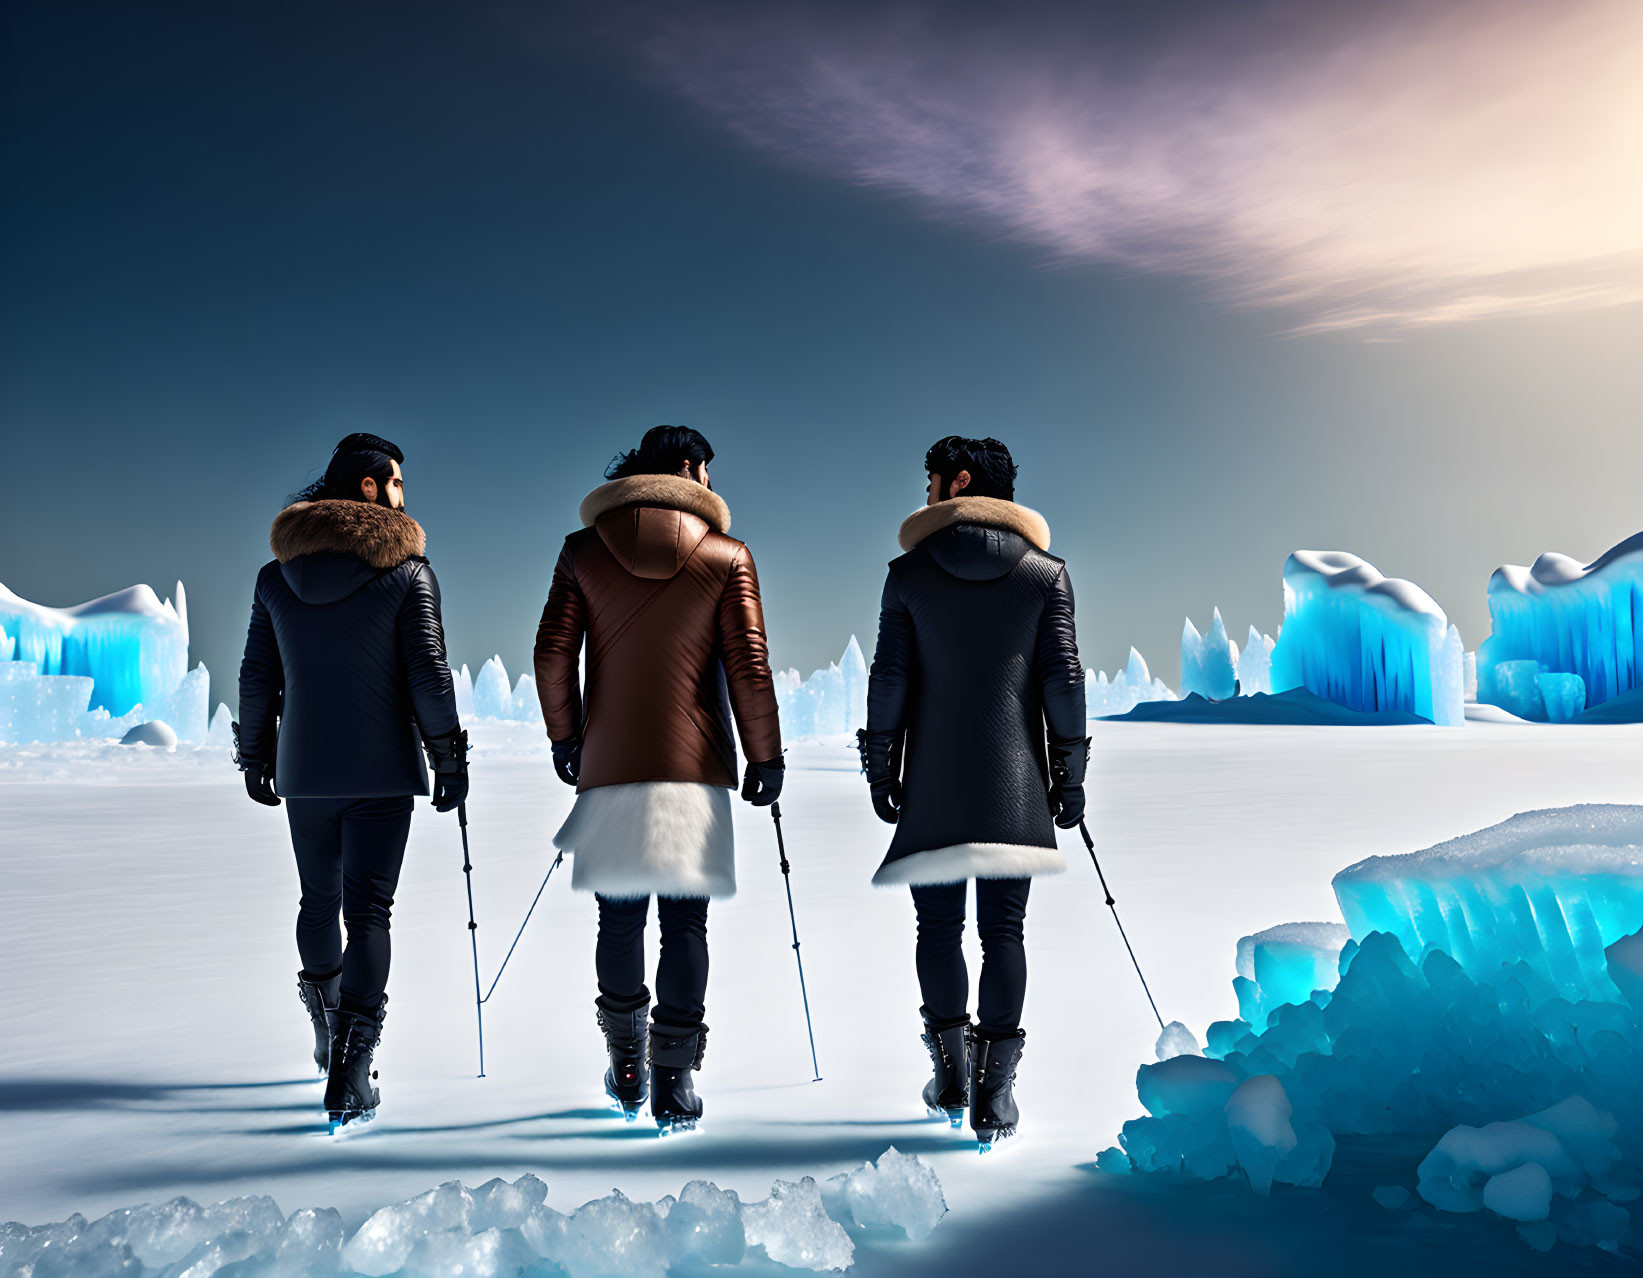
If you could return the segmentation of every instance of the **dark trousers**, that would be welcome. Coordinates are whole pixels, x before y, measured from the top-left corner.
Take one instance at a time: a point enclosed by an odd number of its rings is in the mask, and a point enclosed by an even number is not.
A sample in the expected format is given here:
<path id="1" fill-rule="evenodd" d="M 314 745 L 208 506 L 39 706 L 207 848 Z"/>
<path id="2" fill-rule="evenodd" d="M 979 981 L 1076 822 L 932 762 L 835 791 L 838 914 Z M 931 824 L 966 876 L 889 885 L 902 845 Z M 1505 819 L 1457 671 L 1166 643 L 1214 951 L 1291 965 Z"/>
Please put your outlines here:
<path id="1" fill-rule="evenodd" d="M 672 1026 L 691 1029 L 703 1022 L 709 963 L 706 928 L 708 899 L 659 896 L 657 900 L 660 940 L 654 1020 Z M 596 975 L 602 997 L 618 1008 L 630 1008 L 650 999 L 644 981 L 644 938 L 650 898 L 613 898 L 597 895 L 599 919 L 595 956 Z"/>
<path id="2" fill-rule="evenodd" d="M 1023 926 L 1031 879 L 976 879 L 976 919 L 983 957 L 977 1012 L 978 1030 L 985 1036 L 1005 1037 L 1018 1030 L 1024 1002 L 1027 972 Z M 935 1023 L 957 1023 L 967 1019 L 969 983 L 962 945 L 968 883 L 912 886 L 911 891 L 917 916 L 916 965 L 926 1014 Z"/>
<path id="3" fill-rule="evenodd" d="M 305 975 L 323 980 L 340 969 L 342 1006 L 353 1011 L 375 1010 L 385 990 L 390 962 L 390 916 L 412 817 L 413 799 L 406 797 L 369 799 L 325 798 L 287 798 L 285 802 L 302 889 L 295 935 Z M 348 935 L 345 949 L 339 927 L 339 912 Z"/>

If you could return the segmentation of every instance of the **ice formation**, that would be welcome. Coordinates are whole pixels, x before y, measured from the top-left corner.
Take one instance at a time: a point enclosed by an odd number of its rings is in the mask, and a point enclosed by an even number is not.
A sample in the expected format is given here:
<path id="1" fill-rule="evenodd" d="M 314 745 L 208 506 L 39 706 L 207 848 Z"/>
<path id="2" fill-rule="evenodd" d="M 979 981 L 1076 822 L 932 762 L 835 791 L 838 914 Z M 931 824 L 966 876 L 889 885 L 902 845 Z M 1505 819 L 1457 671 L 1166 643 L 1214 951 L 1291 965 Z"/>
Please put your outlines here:
<path id="1" fill-rule="evenodd" d="M 1525 964 L 1567 998 L 1616 999 L 1620 994 L 1610 977 L 1604 949 L 1643 926 L 1643 808 L 1623 805 L 1581 805 L 1576 807 L 1523 813 L 1492 827 L 1410 854 L 1369 858 L 1343 870 L 1333 879 L 1336 898 L 1354 938 L 1379 930 L 1396 935 L 1408 953 L 1420 957 L 1433 948 L 1445 951 L 1475 979 L 1489 979 L 1503 964 Z"/>
<path id="2" fill-rule="evenodd" d="M 1543 554 L 1529 567 L 1506 565 L 1493 572 L 1487 591 L 1493 632 L 1477 651 L 1478 698 L 1525 718 L 1547 719 L 1551 705 L 1536 706 L 1517 674 L 1514 686 L 1506 686 L 1505 669 L 1519 662 L 1533 663 L 1533 673 L 1578 675 L 1583 683 L 1585 707 L 1594 707 L 1643 686 L 1643 532 L 1624 540 L 1588 566 L 1556 552 Z"/>
<path id="3" fill-rule="evenodd" d="M 1177 699 L 1177 695 L 1160 680 L 1152 677 L 1145 658 L 1132 646 L 1126 668 L 1115 673 L 1110 680 L 1104 672 L 1093 670 L 1086 671 L 1086 712 L 1088 718 L 1095 719 L 1127 713 L 1142 702 Z"/>
<path id="4" fill-rule="evenodd" d="M 1441 725 L 1464 724 L 1464 649 L 1458 632 L 1432 598 L 1411 582 L 1383 577 L 1371 564 L 1343 551 L 1302 551 L 1291 554 L 1284 568 L 1285 619 L 1271 657 L 1271 686 L 1276 693 L 1303 686 L 1320 696 L 1358 711 L 1405 710 Z"/>
<path id="5" fill-rule="evenodd" d="M 930 1165 L 918 1156 L 903 1154 L 892 1146 L 874 1163 L 865 1163 L 853 1171 L 832 1177 L 821 1189 L 829 1216 L 865 1229 L 882 1228 L 900 1229 L 913 1243 L 925 1240 L 934 1230 L 948 1210 L 938 1178 Z"/>
<path id="6" fill-rule="evenodd" d="M 1278 1006 L 1309 1000 L 1315 990 L 1332 990 L 1337 980 L 1340 951 L 1351 937 L 1346 926 L 1337 923 L 1308 922 L 1283 924 L 1240 939 L 1237 944 L 1235 990 L 1242 1020 L 1249 1022 L 1256 1034 L 1264 1031 L 1269 1013 Z"/>
<path id="7" fill-rule="evenodd" d="M 1205 1179 L 1240 1174 L 1258 1192 L 1272 1182 L 1320 1185 L 1328 1174 L 1337 1140 L 1393 1134 L 1446 1133 L 1416 1167 L 1404 1152 L 1408 1142 L 1364 1142 L 1356 1157 L 1382 1160 L 1375 1200 L 1391 1211 L 1487 1212 L 1514 1222 L 1529 1246 L 1637 1247 L 1643 1217 L 1643 983 L 1643 927 L 1601 945 L 1609 920 L 1621 927 L 1636 875 L 1643 808 L 1581 807 L 1526 815 L 1406 860 L 1394 873 L 1353 879 L 1378 885 L 1369 899 L 1399 901 L 1386 921 L 1413 939 L 1383 929 L 1380 915 L 1361 915 L 1340 952 L 1334 989 L 1269 1009 L 1264 1031 L 1241 1019 L 1211 1025 L 1204 1059 L 1181 1055 L 1138 1070 L 1137 1093 L 1148 1115 L 1125 1123 L 1118 1148 L 1102 1151 L 1097 1165 L 1107 1171 L 1171 1171 Z M 1607 971 L 1600 981 L 1590 971 L 1591 945 Z M 1459 939 L 1467 946 L 1464 962 L 1442 947 Z M 1422 898 L 1422 875 L 1436 888 Z"/>
<path id="8" fill-rule="evenodd" d="M 471 1190 L 456 1180 L 373 1213 L 350 1238 L 337 1211 L 304 1209 L 285 1217 L 270 1197 L 247 1197 L 203 1207 L 186 1198 L 114 1212 L 91 1223 L 78 1214 L 61 1223 L 30 1227 L 15 1222 L 0 1225 L 0 1273 L 75 1278 L 174 1276 L 205 1278 L 222 1270 L 268 1278 L 302 1278 L 325 1273 L 387 1278 L 501 1277 L 658 1278 L 671 1270 L 770 1262 L 797 1270 L 844 1270 L 853 1263 L 854 1245 L 846 1228 L 899 1228 L 912 1240 L 926 1239 L 947 1210 L 939 1183 L 928 1163 L 890 1148 L 878 1161 L 832 1179 L 825 1193 L 813 1178 L 775 1182 L 767 1200 L 744 1204 L 735 1193 L 698 1180 L 653 1204 L 629 1199 L 618 1191 L 564 1214 L 546 1205 L 548 1186 L 529 1172 L 511 1183 L 496 1178 Z"/>
<path id="9" fill-rule="evenodd" d="M 0 742 L 23 742 L 102 738 L 118 740 L 143 723 L 163 720 L 183 742 L 204 742 L 208 732 L 209 674 L 203 665 L 187 670 L 188 627 L 185 591 L 179 581 L 175 603 L 161 600 L 144 584 L 68 609 L 53 609 L 27 602 L 0 585 Z"/>
<path id="10" fill-rule="evenodd" d="M 30 603 L 0 584 L 0 629 L 4 630 L 10 661 L 31 663 L 39 675 L 89 676 L 94 683 L 89 705 L 119 718 L 140 703 L 151 703 L 171 694 L 187 672 L 188 634 L 186 595 L 181 581 L 176 586 L 176 602 L 162 602 L 148 585 L 138 585 L 71 608 L 52 608 Z"/>
<path id="11" fill-rule="evenodd" d="M 1236 644 L 1228 638 L 1221 615 L 1216 607 L 1208 634 L 1200 634 L 1189 617 L 1185 620 L 1181 642 L 1181 666 L 1180 693 L 1184 697 L 1193 692 L 1211 701 L 1225 701 L 1236 694 L 1237 666 L 1239 655 Z"/>
<path id="12" fill-rule="evenodd" d="M 468 723 L 476 717 L 474 702 L 474 684 L 468 665 L 463 664 L 458 671 L 453 672 L 453 685 L 459 722 Z"/>
<path id="13" fill-rule="evenodd" d="M 510 691 L 507 670 L 498 654 L 485 662 L 476 678 L 472 680 L 471 703 L 472 718 L 538 722 L 542 714 L 533 675 L 522 675 Z M 461 676 L 458 677 L 459 716 L 464 691 L 461 687 Z"/>
<path id="14" fill-rule="evenodd" d="M 868 667 L 856 637 L 852 635 L 840 659 L 804 678 L 793 668 L 775 672 L 774 678 L 783 735 L 791 740 L 811 739 L 852 733 L 866 723 Z"/>
<path id="15" fill-rule="evenodd" d="M 1271 659 L 1276 641 L 1270 636 L 1263 634 L 1252 624 L 1244 647 L 1237 657 L 1236 672 L 1241 696 L 1271 693 Z"/>

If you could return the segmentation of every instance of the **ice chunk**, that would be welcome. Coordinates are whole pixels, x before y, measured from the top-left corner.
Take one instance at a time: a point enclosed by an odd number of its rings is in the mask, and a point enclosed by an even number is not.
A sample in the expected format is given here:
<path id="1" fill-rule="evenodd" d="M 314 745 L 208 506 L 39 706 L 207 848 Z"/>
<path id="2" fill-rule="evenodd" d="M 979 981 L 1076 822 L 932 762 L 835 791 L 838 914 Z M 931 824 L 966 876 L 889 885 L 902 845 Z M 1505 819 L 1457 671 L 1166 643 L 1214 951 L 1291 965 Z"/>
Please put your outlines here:
<path id="1" fill-rule="evenodd" d="M 1357 711 L 1404 710 L 1443 725 L 1464 724 L 1464 646 L 1442 609 L 1421 588 L 1405 580 L 1383 577 L 1374 566 L 1350 553 L 1337 551 L 1295 551 L 1284 568 L 1285 619 L 1272 655 L 1271 678 L 1274 693 L 1304 686 L 1317 695 Z"/>
<path id="2" fill-rule="evenodd" d="M 171 751 L 175 750 L 178 740 L 176 732 L 165 722 L 158 720 L 150 720 L 133 727 L 121 737 L 120 744 L 131 745 L 143 744 Z"/>
<path id="3" fill-rule="evenodd" d="M 608 1196 L 585 1204 L 566 1216 L 543 1206 L 534 1209 L 521 1234 L 537 1254 L 554 1262 L 573 1278 L 642 1278 L 666 1273 L 668 1266 L 668 1237 L 662 1216 L 652 1204 L 633 1202 L 617 1190 Z"/>
<path id="4" fill-rule="evenodd" d="M 1335 875 L 1334 892 L 1354 938 L 1376 931 L 1393 933 L 1412 956 L 1437 948 L 1452 956 L 1475 979 L 1491 978 L 1503 964 L 1522 962 L 1568 998 L 1617 999 L 1619 990 L 1609 976 L 1605 947 L 1643 927 L 1643 806 L 1584 805 L 1519 814 L 1496 826 L 1410 854 L 1368 858 Z"/>
<path id="5" fill-rule="evenodd" d="M 1236 690 L 1238 647 L 1228 639 L 1221 615 L 1216 607 L 1207 636 L 1201 635 L 1189 617 L 1185 622 L 1181 643 L 1181 671 L 1180 690 L 1183 697 L 1193 693 L 1213 701 L 1223 701 L 1235 696 Z"/>
<path id="6" fill-rule="evenodd" d="M 343 1259 L 350 1269 L 373 1278 L 395 1273 L 405 1266 L 418 1242 L 431 1235 L 452 1231 L 468 1232 L 474 1207 L 473 1199 L 459 1181 L 450 1181 L 404 1202 L 378 1209 L 343 1247 Z"/>
<path id="7" fill-rule="evenodd" d="M 864 1228 L 898 1228 L 913 1242 L 929 1237 L 948 1210 L 940 1183 L 932 1167 L 919 1156 L 902 1154 L 892 1146 L 874 1163 L 868 1163 L 828 1181 L 823 1192 L 825 1206 L 835 1218 L 847 1219 Z"/>
<path id="8" fill-rule="evenodd" d="M 1237 946 L 1235 991 L 1239 1000 L 1240 1019 L 1248 1021 L 1256 1034 L 1262 1032 L 1273 1009 L 1283 1005 L 1306 1002 L 1316 990 L 1332 990 L 1338 978 L 1340 952 L 1350 937 L 1346 925 L 1327 922 L 1304 922 L 1283 924 L 1240 939 Z"/>
<path id="9" fill-rule="evenodd" d="M 1547 716 L 1538 678 L 1543 669 L 1538 662 L 1531 660 L 1501 662 L 1492 672 L 1492 689 L 1489 701 L 1519 718 L 1528 721 L 1545 721 Z"/>
<path id="10" fill-rule="evenodd" d="M 140 585 L 69 608 L 50 608 L 22 599 L 0 584 L 0 625 L 7 635 L 8 661 L 30 663 L 38 674 L 88 676 L 94 683 L 90 704 L 118 718 L 140 703 L 151 704 L 171 694 L 187 673 L 188 631 L 185 591 L 180 581 L 176 589 L 176 603 L 162 602 L 148 585 Z"/>
<path id="11" fill-rule="evenodd" d="M 850 734 L 866 723 L 867 664 L 857 639 L 852 634 L 840 659 L 802 679 L 795 668 L 775 672 L 775 686 L 783 735 L 793 740 Z"/>
<path id="12" fill-rule="evenodd" d="M 1092 670 L 1086 672 L 1086 713 L 1088 718 L 1095 719 L 1125 714 L 1143 702 L 1179 699 L 1161 680 L 1153 678 L 1145 660 L 1137 650 L 1131 647 L 1127 666 L 1109 679 L 1104 672 Z"/>
<path id="13" fill-rule="evenodd" d="M 1246 696 L 1271 693 L 1271 658 L 1276 642 L 1271 636 L 1263 634 L 1252 624 L 1244 647 L 1237 657 L 1236 670 L 1240 694 Z"/>
<path id="14" fill-rule="evenodd" d="M 1155 1056 L 1161 1061 L 1184 1055 L 1202 1056 L 1204 1054 L 1196 1038 L 1184 1023 L 1176 1021 L 1167 1024 L 1155 1043 Z"/>
<path id="15" fill-rule="evenodd" d="M 1605 969 L 1610 979 L 1625 1000 L 1638 1010 L 1643 1012 L 1643 930 L 1626 935 L 1605 948 Z"/>
<path id="16" fill-rule="evenodd" d="M 20 742 L 72 740 L 90 726 L 88 708 L 95 680 L 82 676 L 42 676 L 32 664 L 20 661 L 0 662 L 0 742 Z"/>
<path id="17" fill-rule="evenodd" d="M 815 1271 L 847 1269 L 853 1262 L 854 1245 L 845 1230 L 826 1213 L 817 1181 L 808 1176 L 797 1182 L 775 1181 L 769 1199 L 743 1206 L 742 1217 L 748 1246 L 762 1246 L 768 1256 L 778 1264 Z"/>
<path id="18" fill-rule="evenodd" d="M 1553 1189 L 1550 1175 L 1539 1163 L 1527 1162 L 1513 1169 L 1493 1176 L 1485 1183 L 1482 1193 L 1482 1205 L 1488 1210 L 1509 1219 L 1522 1222 L 1544 1220 L 1549 1216 Z"/>
<path id="19" fill-rule="evenodd" d="M 531 1210 L 545 1202 L 548 1186 L 534 1174 L 524 1173 L 512 1184 L 500 1178 L 495 1178 L 470 1191 L 473 1204 L 471 1222 L 473 1229 L 481 1231 L 494 1228 L 520 1228 L 530 1216 Z"/>
<path id="20" fill-rule="evenodd" d="M 1443 1210 L 1455 1212 L 1477 1211 L 1485 1205 L 1483 1191 L 1489 1179 L 1531 1163 L 1538 1165 L 1550 1183 L 1567 1196 L 1577 1194 L 1583 1179 L 1579 1168 L 1554 1134 L 1521 1121 L 1493 1122 L 1481 1128 L 1461 1124 L 1449 1130 L 1420 1164 L 1418 1192 L 1426 1201 Z"/>
<path id="21" fill-rule="evenodd" d="M 721 1190 L 710 1182 L 697 1180 L 688 1183 L 666 1213 L 666 1229 L 674 1257 L 707 1265 L 732 1265 L 741 1263 L 746 1250 L 746 1237 L 739 1198 L 734 1192 Z"/>
<path id="22" fill-rule="evenodd" d="M 1225 1063 L 1200 1056 L 1181 1055 L 1153 1064 L 1140 1066 L 1137 1075 L 1137 1092 L 1143 1106 L 1154 1116 L 1213 1113 L 1221 1111 L 1241 1080 L 1238 1074 Z"/>
<path id="23" fill-rule="evenodd" d="M 1535 680 L 1547 720 L 1554 723 L 1568 722 L 1585 709 L 1586 697 L 1584 681 L 1578 674 L 1537 673 Z"/>
<path id="24" fill-rule="evenodd" d="M 1479 699 L 1519 713 L 1506 703 L 1500 673 L 1502 665 L 1521 660 L 1535 661 L 1543 672 L 1581 675 L 1588 706 L 1598 706 L 1643 684 L 1643 532 L 1624 540 L 1588 566 L 1556 552 L 1541 555 L 1530 568 L 1507 564 L 1492 574 L 1487 591 L 1493 632 L 1478 650 Z"/>
<path id="25" fill-rule="evenodd" d="M 1296 1149 L 1298 1141 L 1291 1123 L 1292 1106 L 1279 1080 L 1272 1075 L 1257 1075 L 1243 1081 L 1226 1102 L 1225 1109 L 1233 1149 L 1255 1192 L 1264 1198 L 1269 1195 L 1274 1172 L 1281 1161 Z"/>

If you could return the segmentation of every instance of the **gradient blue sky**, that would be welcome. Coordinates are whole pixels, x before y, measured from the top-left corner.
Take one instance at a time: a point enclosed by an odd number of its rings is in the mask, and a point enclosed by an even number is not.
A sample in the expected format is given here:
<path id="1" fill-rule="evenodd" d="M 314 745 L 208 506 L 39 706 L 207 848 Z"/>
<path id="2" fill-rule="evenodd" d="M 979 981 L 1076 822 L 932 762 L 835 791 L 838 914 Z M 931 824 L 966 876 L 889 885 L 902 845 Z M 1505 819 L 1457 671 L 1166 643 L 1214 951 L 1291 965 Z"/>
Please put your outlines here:
<path id="1" fill-rule="evenodd" d="M 1213 5 L 1026 7 L 839 6 L 665 7 L 399 3 L 65 3 L 6 5 L 0 175 L 0 582 L 41 603 L 66 605 L 140 581 L 189 588 L 195 656 L 214 670 L 213 698 L 232 700 L 245 615 L 271 517 L 347 431 L 374 429 L 405 447 L 410 507 L 428 528 L 454 662 L 525 665 L 556 548 L 611 455 L 660 420 L 696 425 L 718 449 L 714 479 L 761 568 L 775 662 L 809 671 L 859 633 L 868 648 L 898 522 L 923 498 L 922 450 L 944 433 L 999 435 L 1021 462 L 1019 499 L 1044 511 L 1075 578 L 1085 664 L 1113 670 L 1134 643 L 1173 684 L 1181 622 L 1220 606 L 1234 635 L 1279 624 L 1283 557 L 1297 547 L 1348 549 L 1429 589 L 1474 646 L 1488 633 L 1483 589 L 1491 569 L 1553 548 L 1588 559 L 1643 526 L 1643 214 L 1643 96 L 1610 73 L 1642 10 L 1579 0 L 1541 30 L 1543 6 L 1251 3 L 1230 34 Z"/>

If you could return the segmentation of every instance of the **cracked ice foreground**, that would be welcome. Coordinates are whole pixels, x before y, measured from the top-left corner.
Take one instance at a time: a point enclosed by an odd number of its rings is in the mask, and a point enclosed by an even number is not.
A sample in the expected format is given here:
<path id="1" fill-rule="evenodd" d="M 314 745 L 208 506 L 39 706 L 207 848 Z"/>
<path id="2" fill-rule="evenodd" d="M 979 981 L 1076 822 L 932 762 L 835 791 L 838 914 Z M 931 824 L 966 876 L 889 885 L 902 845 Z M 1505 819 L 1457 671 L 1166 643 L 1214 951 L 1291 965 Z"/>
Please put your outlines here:
<path id="1" fill-rule="evenodd" d="M 814 1178 L 775 1182 L 766 1200 L 744 1204 L 736 1193 L 699 1179 L 655 1203 L 634 1202 L 618 1191 L 564 1214 L 547 1205 L 548 1185 L 529 1172 L 510 1183 L 498 1177 L 470 1190 L 457 1180 L 374 1212 L 351 1236 L 334 1208 L 302 1208 L 285 1217 L 270 1196 L 247 1196 L 204 1207 L 186 1198 L 115 1211 L 91 1223 L 81 1216 L 45 1226 L 0 1225 L 0 1277 L 87 1278 L 181 1274 L 201 1278 L 226 1270 L 241 1278 L 306 1278 L 310 1275 L 363 1275 L 367 1278 L 566 1274 L 573 1278 L 662 1275 L 678 1265 L 734 1266 L 763 1259 L 800 1271 L 843 1270 L 851 1266 L 855 1247 L 845 1226 L 897 1228 L 913 1240 L 924 1239 L 947 1211 L 938 1180 L 926 1161 L 891 1148 L 881 1158 L 819 1185 Z"/>

